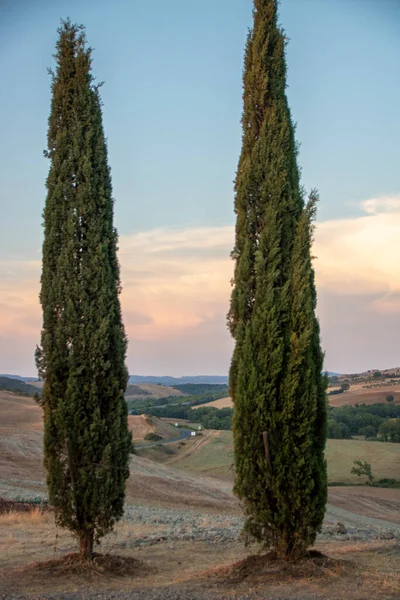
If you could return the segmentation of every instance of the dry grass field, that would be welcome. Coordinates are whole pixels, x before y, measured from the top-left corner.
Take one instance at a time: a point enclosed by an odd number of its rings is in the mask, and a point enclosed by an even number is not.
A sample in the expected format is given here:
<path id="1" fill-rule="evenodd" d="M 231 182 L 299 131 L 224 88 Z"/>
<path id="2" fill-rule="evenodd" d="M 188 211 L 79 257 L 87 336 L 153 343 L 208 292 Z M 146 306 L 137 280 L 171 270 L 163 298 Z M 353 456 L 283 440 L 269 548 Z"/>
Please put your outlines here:
<path id="1" fill-rule="evenodd" d="M 7 473 L 9 477 L 14 477 L 19 473 L 34 473 L 43 475 L 40 461 L 43 425 L 41 409 L 32 399 L 6 392 L 0 392 L 0 473 Z M 160 453 L 160 461 L 187 472 L 219 477 L 226 480 L 232 480 L 233 474 L 231 467 L 233 460 L 232 431 L 211 431 L 182 444 L 171 445 L 171 454 L 162 450 L 153 452 L 151 457 L 156 458 Z M 391 478 L 400 479 L 400 444 L 350 440 L 328 440 L 327 453 L 329 481 L 348 483 L 357 482 L 357 478 L 349 474 L 354 460 L 363 459 L 371 463 L 373 472 L 376 478 Z M 176 437 L 177 430 L 171 425 L 155 417 L 149 418 L 142 416 L 129 416 L 129 423 L 134 439 L 141 440 L 148 433 L 154 432 L 167 439 Z"/>
<path id="2" fill-rule="evenodd" d="M 45 493 L 45 473 L 42 463 L 42 447 L 43 433 L 42 410 L 32 399 L 0 391 L 0 496 L 33 496 Z M 183 473 L 177 470 L 140 457 L 133 457 L 131 463 L 131 476 L 127 484 L 127 497 L 130 502 L 144 502 L 157 505 L 172 504 L 183 507 L 205 506 L 212 510 L 216 509 L 222 500 L 228 509 L 233 511 L 234 501 L 230 492 L 230 484 L 221 484 L 214 479 L 203 478 L 200 483 L 196 476 L 189 473 Z M 160 431 L 164 436 L 176 437 L 176 428 L 155 418 L 152 424 L 147 423 L 144 416 L 137 417 L 129 416 L 129 422 L 133 430 L 134 437 L 150 431 Z"/>
<path id="3" fill-rule="evenodd" d="M 395 398 L 394 403 L 400 402 L 400 385 L 393 384 L 393 385 L 383 387 L 365 388 L 362 384 L 351 385 L 350 390 L 342 394 L 332 395 L 328 397 L 329 404 L 336 407 L 346 405 L 363 404 L 386 403 L 386 396 L 392 394 Z M 213 406 L 219 409 L 226 408 L 226 407 L 233 408 L 233 404 L 230 397 L 226 397 L 209 403 L 203 404 L 193 407 L 194 409 L 199 408 L 204 406 L 209 407 Z"/>
<path id="4" fill-rule="evenodd" d="M 193 407 L 193 409 L 199 408 L 202 407 L 214 407 L 219 409 L 226 408 L 233 408 L 233 403 L 231 398 L 229 397 L 225 397 L 205 404 L 201 404 Z"/>
<path id="5" fill-rule="evenodd" d="M 0 391 L 0 412 L 1 416 L 0 427 L 1 437 L 14 439 L 8 443 L 13 444 L 20 443 L 15 440 L 21 439 L 21 445 L 25 439 L 29 447 L 28 439 L 34 432 L 38 433 L 43 431 L 43 425 L 42 410 L 32 398 L 18 395 L 8 392 Z M 164 439 L 172 438 L 177 436 L 177 431 L 173 426 L 155 417 L 147 417 L 143 415 L 135 416 L 129 415 L 128 420 L 129 426 L 132 431 L 134 440 L 142 440 L 147 433 L 157 433 Z M 33 436 L 35 440 L 38 436 Z"/>
<path id="6" fill-rule="evenodd" d="M 351 386 L 350 390 L 342 394 L 328 396 L 329 404 L 332 406 L 353 405 L 357 403 L 362 404 L 386 403 L 386 396 L 390 394 L 394 396 L 394 403 L 400 402 L 400 385 L 395 385 L 380 387 L 366 388 L 359 384 Z"/>
<path id="7" fill-rule="evenodd" d="M 257 598 L 301 599 L 312 598 L 363 600 L 372 596 L 377 599 L 400 598 L 398 566 L 400 552 L 398 544 L 390 541 L 344 542 L 320 540 L 316 548 L 330 557 L 324 565 L 309 563 L 294 567 L 288 565 L 260 564 L 260 558 L 247 559 L 250 551 L 239 540 L 211 543 L 199 539 L 171 541 L 163 537 L 163 526 L 157 518 L 134 523 L 125 520 L 118 524 L 114 533 L 106 537 L 99 550 L 106 556 L 90 567 L 77 566 L 68 555 L 76 549 L 76 542 L 70 534 L 55 527 L 52 513 L 28 513 L 0 515 L 0 594 L 39 595 L 72 600 L 72 592 L 82 593 L 89 599 L 119 598 L 119 592 L 133 593 L 137 589 L 145 600 L 186 598 L 207 599 L 230 598 L 237 594 Z M 185 442 L 146 450 L 155 457 L 163 455 L 163 464 L 138 456 L 132 457 L 130 478 L 127 483 L 127 503 L 138 511 L 161 510 L 200 515 L 205 528 L 212 528 L 214 519 L 240 516 L 240 507 L 231 492 L 232 432 L 205 431 L 203 435 Z M 14 496 L 18 494 L 29 496 L 45 493 L 45 475 L 42 465 L 42 410 L 29 398 L 0 392 L 0 495 Z M 400 490 L 359 487 L 334 487 L 329 490 L 327 524 L 342 520 L 362 527 L 375 519 L 394 527 L 400 523 Z M 371 448 L 371 461 L 379 475 L 389 468 L 393 477 L 397 475 L 400 463 L 396 444 L 380 444 L 346 441 L 343 446 L 330 445 L 328 452 L 330 469 L 337 480 L 335 468 L 355 451 L 365 455 L 366 449 Z M 156 545 L 132 546 L 132 540 L 160 534 L 160 539 Z M 162 424 L 176 432 L 171 425 Z"/>
<path id="8" fill-rule="evenodd" d="M 337 481 L 345 483 L 355 483 L 359 478 L 350 473 L 354 460 L 365 460 L 371 464 L 372 468 L 372 472 L 376 479 L 391 478 L 400 480 L 400 444 L 396 443 L 388 443 L 352 440 L 328 440 L 326 453 L 327 457 L 329 481 Z"/>
<path id="9" fill-rule="evenodd" d="M 69 554 L 76 549 L 76 541 L 69 533 L 55 527 L 53 515 L 36 513 L 22 514 L 0 515 L 0 594 L 6 599 L 10 593 L 31 597 L 69 599 L 80 597 L 88 599 L 120 598 L 126 598 L 140 589 L 140 598 L 153 599 L 180 599 L 263 598 L 286 600 L 324 599 L 329 600 L 364 600 L 371 597 L 384 600 L 399 598 L 400 582 L 398 567 L 400 553 L 397 543 L 380 541 L 366 543 L 318 542 L 315 548 L 330 558 L 309 563 L 305 562 L 296 565 L 271 563 L 258 556 L 249 557 L 252 551 L 239 542 L 212 545 L 199 541 L 174 543 L 161 542 L 157 545 L 130 549 L 130 540 L 159 531 L 160 525 L 118 523 L 114 532 L 103 540 L 99 549 L 105 558 L 95 560 L 93 565 L 76 565 Z"/>

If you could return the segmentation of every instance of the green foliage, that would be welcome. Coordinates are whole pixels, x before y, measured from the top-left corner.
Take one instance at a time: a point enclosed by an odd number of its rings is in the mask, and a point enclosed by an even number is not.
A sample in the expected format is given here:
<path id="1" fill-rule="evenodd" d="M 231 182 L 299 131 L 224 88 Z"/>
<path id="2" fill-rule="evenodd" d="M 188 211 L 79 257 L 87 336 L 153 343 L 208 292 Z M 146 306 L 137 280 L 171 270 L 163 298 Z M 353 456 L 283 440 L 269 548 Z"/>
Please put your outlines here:
<path id="1" fill-rule="evenodd" d="M 144 436 L 144 440 L 153 441 L 158 441 L 162 440 L 162 436 L 153 432 L 150 432 Z"/>
<path id="2" fill-rule="evenodd" d="M 173 385 L 174 389 L 175 389 L 191 396 L 208 396 L 216 394 L 220 398 L 226 397 L 228 394 L 228 386 L 225 384 L 198 384 L 188 383 L 186 384 Z"/>
<path id="3" fill-rule="evenodd" d="M 162 418 L 169 418 L 184 419 L 197 422 L 205 429 L 226 430 L 232 429 L 233 408 L 228 408 L 218 409 L 215 407 L 202 407 L 194 410 L 189 406 L 166 406 L 162 407 L 154 407 L 147 410 L 149 414 Z"/>
<path id="4" fill-rule="evenodd" d="M 341 386 L 341 390 L 344 392 L 349 390 L 350 388 L 350 384 L 348 383 L 342 383 Z"/>
<path id="5" fill-rule="evenodd" d="M 386 442 L 400 442 L 400 418 L 395 419 L 389 419 L 381 424 L 379 428 L 379 435 L 382 440 Z"/>
<path id="6" fill-rule="evenodd" d="M 392 440 L 389 431 L 392 426 L 385 428 L 385 422 L 400 417 L 400 405 L 386 404 L 376 404 L 372 405 L 362 405 L 335 407 L 329 407 L 328 434 L 328 438 L 339 439 L 347 439 L 353 436 L 364 436 L 369 439 L 375 438 L 379 435 L 383 441 L 397 441 L 396 437 Z"/>
<path id="7" fill-rule="evenodd" d="M 351 439 L 351 432 L 349 427 L 344 423 L 338 422 L 330 418 L 328 421 L 328 439 Z"/>
<path id="8" fill-rule="evenodd" d="M 388 394 L 386 397 L 386 401 L 389 403 L 393 403 L 394 401 L 394 396 L 392 394 Z"/>
<path id="9" fill-rule="evenodd" d="M 235 186 L 236 237 L 232 257 L 236 261 L 228 323 L 235 342 L 230 372 L 230 393 L 234 402 L 234 435 L 236 479 L 235 491 L 244 504 L 247 517 L 245 529 L 249 539 L 255 539 L 275 548 L 280 556 L 295 558 L 302 555 L 315 538 L 322 524 L 326 503 L 327 481 L 324 451 L 326 436 L 326 378 L 322 375 L 323 359 L 320 347 L 318 322 L 315 316 L 316 296 L 311 258 L 311 244 L 317 194 L 313 191 L 306 207 L 300 187 L 294 129 L 285 93 L 286 83 L 285 35 L 277 25 L 277 0 L 254 0 L 254 26 L 247 39 L 244 74 L 243 139 Z"/>
<path id="10" fill-rule="evenodd" d="M 133 446 L 127 423 L 127 409 L 124 397 L 128 376 L 124 362 L 127 342 L 122 322 L 119 299 L 120 287 L 119 266 L 117 258 L 117 234 L 113 224 L 113 205 L 111 180 L 103 127 L 100 95 L 91 73 L 91 51 L 87 47 L 83 28 L 65 21 L 60 28 L 56 56 L 56 70 L 52 75 L 52 99 L 48 130 L 48 148 L 46 155 L 50 162 L 44 220 L 43 265 L 40 296 L 43 312 L 41 347 L 36 353 L 38 368 L 45 379 L 41 401 L 44 410 L 44 450 L 49 500 L 54 507 L 57 523 L 72 530 L 79 539 L 82 556 L 92 556 L 93 543 L 110 530 L 123 513 L 125 482 L 129 474 L 129 454 Z"/>
<path id="11" fill-rule="evenodd" d="M 373 374 L 373 378 L 375 379 L 379 379 L 383 377 L 382 373 L 379 371 L 375 371 Z"/>
<path id="12" fill-rule="evenodd" d="M 371 425 L 366 425 L 368 426 L 362 427 L 359 430 L 359 435 L 363 436 L 367 439 L 375 439 L 376 437 L 376 429 L 375 427 Z"/>
<path id="13" fill-rule="evenodd" d="M 341 388 L 337 389 L 331 390 L 327 393 L 328 396 L 333 395 L 341 394 L 344 393 L 345 390 Z"/>
<path id="14" fill-rule="evenodd" d="M 166 407 L 170 405 L 175 406 L 183 406 L 188 404 L 188 400 L 187 397 L 179 396 L 172 396 L 165 398 L 143 398 L 127 399 L 127 403 L 130 414 L 139 415 L 145 413 L 151 414 L 151 409 L 158 407 Z"/>
<path id="15" fill-rule="evenodd" d="M 233 408 L 228 408 L 218 409 L 214 407 L 202 407 L 192 411 L 192 417 L 199 421 L 203 428 L 207 429 L 222 430 L 231 430 L 232 428 Z"/>
<path id="16" fill-rule="evenodd" d="M 351 470 L 351 473 L 361 477 L 363 476 L 367 477 L 367 485 L 373 485 L 374 477 L 372 473 L 371 465 L 367 462 L 363 460 L 354 460 L 354 465 Z"/>
<path id="17" fill-rule="evenodd" d="M 400 482 L 399 480 L 384 478 L 386 479 L 381 479 L 372 483 L 372 486 L 375 487 L 385 488 L 398 489 L 400 488 Z"/>

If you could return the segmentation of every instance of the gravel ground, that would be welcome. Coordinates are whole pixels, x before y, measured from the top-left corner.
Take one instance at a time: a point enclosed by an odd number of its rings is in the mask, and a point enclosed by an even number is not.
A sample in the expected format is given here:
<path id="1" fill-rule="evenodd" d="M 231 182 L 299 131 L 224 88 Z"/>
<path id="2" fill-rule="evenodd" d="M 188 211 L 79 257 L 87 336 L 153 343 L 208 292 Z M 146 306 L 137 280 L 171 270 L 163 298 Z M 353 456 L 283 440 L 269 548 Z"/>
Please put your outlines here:
<path id="1" fill-rule="evenodd" d="M 154 525 L 157 531 L 144 536 L 133 537 L 128 541 L 120 543 L 120 547 L 128 547 L 132 548 L 150 546 L 158 543 L 188 541 L 201 541 L 216 544 L 239 540 L 243 526 L 243 520 L 242 516 L 227 515 L 179 509 L 150 507 L 139 505 L 127 505 L 123 520 L 129 523 L 145 525 Z M 324 527 L 317 539 L 326 540 L 351 541 L 400 540 L 400 525 L 383 520 L 356 514 L 338 507 L 328 505 Z M 4 484 L 0 485 L 0 497 L 12 499 L 46 498 L 45 490 L 27 492 L 26 489 Z M 31 485 L 37 485 L 42 482 L 31 481 Z M 14 484 L 12 480 L 7 481 Z"/>
<path id="2" fill-rule="evenodd" d="M 166 526 L 155 533 L 130 539 L 129 546 L 133 548 L 153 545 L 161 542 L 198 541 L 203 541 L 215 544 L 239 540 L 243 524 L 243 517 L 210 514 L 179 510 L 138 506 L 127 506 L 123 520 L 132 523 L 162 526 Z M 354 541 L 366 541 L 400 539 L 400 526 L 380 527 L 378 519 L 372 519 L 374 526 L 363 524 L 369 520 L 364 516 L 361 526 L 355 527 L 354 523 L 348 524 L 344 518 L 341 522 L 325 525 L 319 539 L 323 540 Z M 340 514 L 347 513 L 341 509 Z M 128 542 L 123 542 L 127 546 Z"/>

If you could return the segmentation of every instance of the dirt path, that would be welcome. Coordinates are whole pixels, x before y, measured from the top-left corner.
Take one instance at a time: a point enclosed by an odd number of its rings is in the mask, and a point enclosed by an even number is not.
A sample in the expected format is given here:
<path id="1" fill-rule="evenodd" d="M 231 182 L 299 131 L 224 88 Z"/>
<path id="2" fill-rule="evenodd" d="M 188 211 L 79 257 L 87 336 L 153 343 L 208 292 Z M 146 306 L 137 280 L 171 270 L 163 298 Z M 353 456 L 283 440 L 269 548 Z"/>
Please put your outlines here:
<path id="1" fill-rule="evenodd" d="M 197 452 L 204 446 L 208 444 L 211 440 L 219 435 L 219 431 L 210 430 L 206 430 L 201 436 L 197 436 L 192 444 L 182 451 L 175 457 L 173 457 L 165 462 L 164 464 L 172 465 L 173 464 Z"/>

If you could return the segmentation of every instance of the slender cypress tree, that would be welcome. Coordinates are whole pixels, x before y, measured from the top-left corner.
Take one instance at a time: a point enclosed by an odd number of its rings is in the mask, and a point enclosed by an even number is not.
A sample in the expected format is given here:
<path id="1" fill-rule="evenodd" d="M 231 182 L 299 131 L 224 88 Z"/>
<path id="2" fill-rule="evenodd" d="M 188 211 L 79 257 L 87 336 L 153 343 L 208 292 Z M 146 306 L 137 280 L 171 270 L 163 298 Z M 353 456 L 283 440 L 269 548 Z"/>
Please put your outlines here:
<path id="1" fill-rule="evenodd" d="M 83 28 L 65 21 L 60 28 L 56 56 L 56 70 L 52 75 L 52 100 L 48 131 L 48 148 L 46 154 L 50 161 L 44 219 L 43 263 L 40 298 L 43 311 L 43 325 L 40 348 L 36 351 L 38 371 L 45 380 L 41 400 L 44 410 L 44 450 L 49 498 L 55 510 L 57 522 L 73 531 L 79 539 L 81 556 L 91 558 L 93 551 L 93 543 L 110 530 L 123 513 L 125 482 L 129 474 L 129 459 L 131 440 L 127 422 L 127 408 L 124 397 L 127 381 L 127 371 L 125 366 L 126 340 L 119 303 L 120 281 L 117 254 L 117 233 L 113 225 L 113 204 L 110 172 L 103 129 L 99 86 L 95 85 L 91 70 L 91 51 L 87 46 Z"/>
<path id="2" fill-rule="evenodd" d="M 275 549 L 280 557 L 297 558 L 311 545 L 321 525 L 326 503 L 326 467 L 324 457 L 326 434 L 325 380 L 322 374 L 323 356 L 320 348 L 319 327 L 315 314 L 316 296 L 311 258 L 312 222 L 315 212 L 316 192 L 312 193 L 309 204 L 305 207 L 299 177 L 294 129 L 286 96 L 285 36 L 277 24 L 277 0 L 254 0 L 254 25 L 248 36 L 245 59 L 244 80 L 243 140 L 235 187 L 236 237 L 234 250 L 235 270 L 228 323 L 235 342 L 230 372 L 230 391 L 235 405 L 234 434 L 236 477 L 235 491 L 244 504 L 247 517 L 245 529 L 250 539 L 256 539 Z"/>

